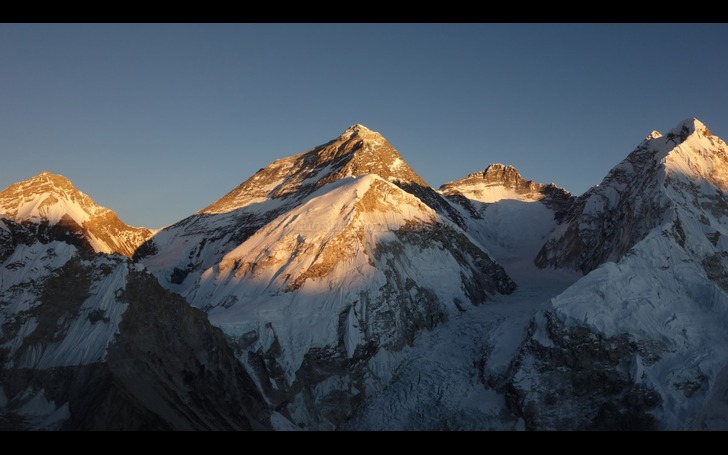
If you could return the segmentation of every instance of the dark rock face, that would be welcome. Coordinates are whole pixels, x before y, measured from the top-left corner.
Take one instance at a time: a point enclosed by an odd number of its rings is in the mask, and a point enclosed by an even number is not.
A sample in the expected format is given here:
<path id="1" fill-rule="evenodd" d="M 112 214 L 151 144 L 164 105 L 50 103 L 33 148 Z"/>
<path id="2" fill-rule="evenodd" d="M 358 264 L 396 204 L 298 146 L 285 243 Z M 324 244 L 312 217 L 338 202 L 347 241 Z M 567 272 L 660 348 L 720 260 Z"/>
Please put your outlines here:
<path id="1" fill-rule="evenodd" d="M 662 401 L 659 395 L 629 375 L 635 362 L 655 363 L 664 349 L 657 343 L 647 344 L 634 342 L 628 334 L 608 338 L 583 327 L 568 328 L 547 311 L 543 316 L 533 321 L 525 344 L 511 367 L 511 376 L 505 387 L 506 398 L 511 410 L 525 420 L 528 429 L 539 430 L 650 430 L 659 429 L 659 423 L 650 412 L 658 407 Z M 534 337 L 536 330 L 542 330 L 542 337 Z"/>
<path id="2" fill-rule="evenodd" d="M 396 185 L 405 191 L 415 196 L 428 206 L 434 210 L 439 214 L 451 220 L 461 228 L 467 231 L 467 224 L 460 214 L 448 203 L 444 197 L 439 194 L 429 186 L 416 183 L 409 182 L 393 181 Z"/>
<path id="3" fill-rule="evenodd" d="M 81 226 L 68 216 L 64 216 L 58 223 L 52 224 L 45 220 L 36 222 L 30 221 L 22 221 L 21 224 L 34 233 L 34 237 L 42 243 L 49 243 L 54 241 L 58 241 L 74 245 L 82 251 L 90 254 L 94 253 L 94 249 L 86 235 L 86 231 Z"/>
<path id="4" fill-rule="evenodd" d="M 168 426 L 178 430 L 195 429 L 237 430 L 269 429 L 269 411 L 256 386 L 235 357 L 222 332 L 209 324 L 203 312 L 191 307 L 181 298 L 162 289 L 154 277 L 147 273 L 133 272 L 120 299 L 130 304 L 120 325 L 120 333 L 109 349 L 107 364 L 110 372 L 123 387 L 123 393 L 130 395 L 127 413 L 133 415 L 155 414 Z M 134 421 L 131 417 L 119 416 L 117 409 L 112 412 L 102 425 L 123 428 L 125 420 Z M 136 417 L 137 425 L 146 425 L 144 419 Z"/>
<path id="5" fill-rule="evenodd" d="M 558 187 L 553 184 L 549 184 L 544 188 L 542 188 L 541 193 L 545 197 L 539 201 L 554 211 L 554 219 L 559 223 L 563 222 L 569 212 L 572 208 L 576 200 L 576 198 L 564 189 Z"/>

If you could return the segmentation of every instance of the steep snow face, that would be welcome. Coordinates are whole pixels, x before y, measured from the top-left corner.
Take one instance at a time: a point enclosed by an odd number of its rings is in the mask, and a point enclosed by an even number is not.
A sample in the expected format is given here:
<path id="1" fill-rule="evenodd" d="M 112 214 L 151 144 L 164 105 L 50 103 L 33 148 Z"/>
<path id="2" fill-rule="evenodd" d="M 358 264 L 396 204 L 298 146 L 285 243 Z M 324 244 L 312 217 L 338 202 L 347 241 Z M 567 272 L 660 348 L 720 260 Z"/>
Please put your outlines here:
<path id="1" fill-rule="evenodd" d="M 47 244 L 35 243 L 30 246 L 20 246 L 4 263 L 5 268 L 0 276 L 0 324 L 3 328 L 1 349 L 5 350 L 4 368 L 24 368 L 47 369 L 52 367 L 86 365 L 104 360 L 107 346 L 116 333 L 126 305 L 116 300 L 125 285 L 129 265 L 117 256 L 98 257 L 92 260 L 83 260 L 77 257 L 75 247 L 62 242 L 52 242 Z"/>
<path id="2" fill-rule="evenodd" d="M 130 257 L 136 248 L 153 234 L 149 229 L 132 227 L 121 222 L 115 213 L 108 209 L 97 205 L 89 196 L 77 190 L 69 180 L 62 176 L 44 172 L 27 180 L 11 185 L 0 193 L 0 213 L 32 229 L 37 236 L 43 241 L 62 240 L 96 252 L 120 253 Z"/>
<path id="3" fill-rule="evenodd" d="M 623 162 L 609 173 L 601 185 L 585 194 L 560 237 L 542 249 L 540 260 L 550 259 L 545 265 L 574 265 L 589 273 L 554 299 L 546 310 L 533 320 L 530 335 L 514 365 L 510 397 L 532 428 L 728 428 L 728 418 L 715 415 L 725 388 L 724 372 L 728 364 L 728 341 L 725 330 L 728 319 L 728 198 L 727 191 L 728 151 L 725 144 L 696 119 L 688 119 L 665 136 L 653 133 Z M 563 249 L 572 241 L 580 242 L 575 250 Z"/>
<path id="4" fill-rule="evenodd" d="M 0 404 L 0 427 L 10 429 L 58 429 L 71 418 L 69 399 L 55 399 L 49 395 L 48 385 L 63 383 L 63 368 L 84 368 L 104 360 L 109 343 L 113 340 L 127 305 L 117 302 L 116 293 L 124 287 L 128 266 L 121 262 L 119 256 L 99 257 L 93 260 L 81 260 L 74 246 L 62 242 L 54 241 L 44 244 L 32 240 L 29 244 L 19 243 L 0 265 L 0 393 L 5 398 Z M 57 377 L 36 388 L 35 379 L 39 375 Z M 74 393 L 66 389 L 65 394 Z"/>

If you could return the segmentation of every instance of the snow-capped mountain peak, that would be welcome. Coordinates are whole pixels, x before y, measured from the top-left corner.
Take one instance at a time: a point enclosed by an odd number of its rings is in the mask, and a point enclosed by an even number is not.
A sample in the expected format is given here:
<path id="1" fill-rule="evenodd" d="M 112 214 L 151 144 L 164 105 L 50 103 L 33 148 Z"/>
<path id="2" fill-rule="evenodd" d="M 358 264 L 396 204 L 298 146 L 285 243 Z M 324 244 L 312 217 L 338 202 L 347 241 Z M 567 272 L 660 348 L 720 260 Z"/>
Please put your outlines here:
<path id="1" fill-rule="evenodd" d="M 652 134 L 611 171 L 601 182 L 578 198 L 564 223 L 558 227 L 535 259 L 540 267 L 574 268 L 586 275 L 550 301 L 547 311 L 533 321 L 534 334 L 522 353 L 520 372 L 515 377 L 517 399 L 536 411 L 529 425 L 545 427 L 564 424 L 563 408 L 580 408 L 579 417 L 567 425 L 576 428 L 580 425 L 625 425 L 599 407 L 616 399 L 612 391 L 619 390 L 620 418 L 627 415 L 630 428 L 726 428 L 725 392 L 728 387 L 728 354 L 725 328 L 728 323 L 728 195 L 728 146 L 697 119 L 689 117 L 663 136 Z M 606 354 L 619 359 L 619 368 L 608 367 L 610 376 L 592 372 L 584 390 L 569 396 L 560 391 L 560 384 L 579 384 L 585 364 L 564 362 L 563 353 L 575 353 L 590 361 Z M 596 372 L 605 368 L 596 362 L 587 367 Z M 558 404 L 545 398 L 545 393 L 559 396 Z M 615 390 L 606 384 L 615 379 L 622 384 Z"/>
<path id="2" fill-rule="evenodd" d="M 646 136 L 643 142 L 648 142 L 657 139 L 663 138 L 662 142 L 664 145 L 658 148 L 653 146 L 653 151 L 667 153 L 675 147 L 688 139 L 691 135 L 695 134 L 699 138 L 703 138 L 714 137 L 708 127 L 696 118 L 687 118 L 681 122 L 664 136 L 658 130 L 653 130 L 650 134 Z"/>
<path id="3" fill-rule="evenodd" d="M 470 174 L 465 178 L 444 184 L 440 187 L 440 191 L 447 196 L 460 194 L 470 199 L 486 203 L 490 203 L 505 199 L 512 199 L 527 202 L 541 200 L 549 195 L 558 195 L 569 198 L 569 193 L 559 188 L 554 184 L 544 184 L 525 179 L 513 166 L 499 163 L 489 164 L 483 171 Z"/>
<path id="4" fill-rule="evenodd" d="M 375 174 L 386 180 L 401 184 L 412 184 L 427 187 L 426 183 L 410 168 L 401 156 L 381 134 L 370 130 L 361 124 L 354 124 L 348 128 L 337 138 L 303 153 L 277 160 L 259 171 L 246 181 L 214 203 L 198 212 L 200 214 L 217 214 L 224 213 L 269 200 L 300 200 L 325 185 L 345 177 L 355 177 L 368 174 Z"/>
<path id="5" fill-rule="evenodd" d="M 536 259 L 538 266 L 571 267 L 587 273 L 604 262 L 617 260 L 654 228 L 673 219 L 676 205 L 692 211 L 713 207 L 714 211 L 720 210 L 723 190 L 728 189 L 728 146 L 719 138 L 713 135 L 703 123 L 692 117 L 680 123 L 664 136 L 654 132 L 621 162 L 611 170 L 599 185 L 593 187 L 579 197 L 566 223 L 543 248 Z M 614 225 L 613 219 L 623 220 L 618 226 Z M 713 215 L 705 213 L 706 220 Z M 701 201 L 697 207 L 693 200 Z"/>
<path id="6" fill-rule="evenodd" d="M 19 221 L 36 221 L 45 220 L 51 225 L 55 225 L 66 215 L 78 224 L 82 224 L 105 209 L 97 205 L 85 194 L 77 190 L 66 177 L 45 171 L 26 180 L 13 184 L 0 193 L 0 212 Z"/>
<path id="7" fill-rule="evenodd" d="M 341 137 L 351 138 L 353 136 L 357 136 L 364 139 L 375 141 L 382 141 L 384 140 L 383 136 L 379 133 L 371 130 L 362 124 L 357 123 L 350 126 L 342 133 Z"/>
<path id="8" fill-rule="evenodd" d="M 87 195 L 79 190 L 64 176 L 46 171 L 23 181 L 11 185 L 0 193 L 0 213 L 30 228 L 44 241 L 61 240 L 89 249 L 95 252 L 118 253 L 131 256 L 136 248 L 153 234 L 148 228 L 139 228 L 125 225 L 112 210 L 98 205 Z"/>

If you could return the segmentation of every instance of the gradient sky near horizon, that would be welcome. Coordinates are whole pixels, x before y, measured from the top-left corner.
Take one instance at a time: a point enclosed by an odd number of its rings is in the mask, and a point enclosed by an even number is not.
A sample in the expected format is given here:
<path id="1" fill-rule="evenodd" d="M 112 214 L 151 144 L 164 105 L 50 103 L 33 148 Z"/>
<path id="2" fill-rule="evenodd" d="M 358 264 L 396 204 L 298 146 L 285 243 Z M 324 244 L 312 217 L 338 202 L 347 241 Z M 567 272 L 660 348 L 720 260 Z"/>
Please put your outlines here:
<path id="1" fill-rule="evenodd" d="M 654 129 L 666 133 L 687 117 L 697 117 L 721 138 L 728 141 L 728 24 L 286 24 L 0 24 L 0 189 L 46 170 L 64 175 L 99 204 L 111 208 L 128 224 L 157 228 L 174 223 L 217 200 L 273 160 L 300 153 L 335 138 L 350 125 L 358 122 L 384 135 L 416 172 L 435 188 L 497 162 L 514 165 L 526 179 L 556 184 L 578 195 L 597 183 Z"/>

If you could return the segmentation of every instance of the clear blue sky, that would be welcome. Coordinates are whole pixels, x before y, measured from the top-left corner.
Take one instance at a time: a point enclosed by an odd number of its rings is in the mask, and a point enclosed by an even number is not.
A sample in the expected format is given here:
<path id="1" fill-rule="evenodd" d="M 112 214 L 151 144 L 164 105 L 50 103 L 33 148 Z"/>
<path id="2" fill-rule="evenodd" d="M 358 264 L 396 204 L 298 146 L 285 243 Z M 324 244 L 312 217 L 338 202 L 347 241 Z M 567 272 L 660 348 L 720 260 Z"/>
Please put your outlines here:
<path id="1" fill-rule="evenodd" d="M 47 170 L 64 175 L 98 203 L 113 209 L 128 224 L 155 228 L 176 222 L 217 199 L 275 159 L 296 154 L 333 139 L 352 123 L 360 123 L 383 134 L 425 180 L 435 188 L 495 162 L 514 165 L 526 178 L 546 183 L 553 182 L 577 195 L 596 183 L 654 129 L 664 133 L 687 117 L 697 117 L 719 136 L 728 141 L 728 24 L 0 24 L 0 188 Z"/>

